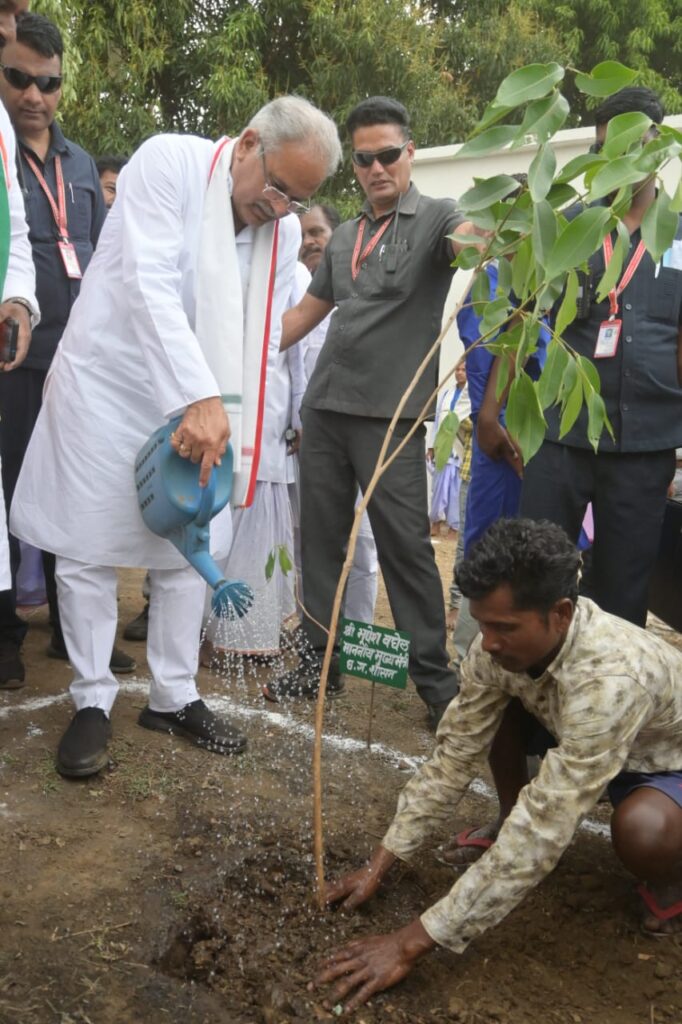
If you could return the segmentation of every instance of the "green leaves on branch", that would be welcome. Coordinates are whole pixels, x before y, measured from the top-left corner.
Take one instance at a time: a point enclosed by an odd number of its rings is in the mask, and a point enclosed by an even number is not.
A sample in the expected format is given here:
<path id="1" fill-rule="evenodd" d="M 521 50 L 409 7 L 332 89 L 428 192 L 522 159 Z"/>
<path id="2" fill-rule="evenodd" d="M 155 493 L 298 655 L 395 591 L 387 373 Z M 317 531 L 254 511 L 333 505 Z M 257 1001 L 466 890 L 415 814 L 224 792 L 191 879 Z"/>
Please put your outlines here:
<path id="1" fill-rule="evenodd" d="M 473 244 L 459 255 L 458 266 L 476 270 L 471 299 L 480 322 L 480 334 L 488 350 L 498 357 L 497 400 L 507 394 L 507 425 L 527 461 L 539 447 L 545 432 L 544 410 L 557 405 L 560 411 L 560 436 L 564 436 L 579 423 L 596 449 L 604 429 L 612 433 L 599 387 L 599 373 L 591 359 L 575 355 L 562 339 L 576 317 L 588 263 L 609 232 L 616 232 L 612 256 L 595 290 L 596 301 L 603 301 L 621 278 L 630 248 L 630 233 L 623 220 L 637 192 L 669 162 L 682 155 L 682 132 L 662 124 L 652 137 L 652 121 L 642 113 L 632 112 L 614 116 L 606 127 L 601 153 L 582 153 L 558 171 L 551 137 L 565 122 L 569 105 L 560 91 L 565 69 L 553 63 L 523 67 L 506 77 L 471 138 L 458 153 L 470 157 L 525 145 L 533 135 L 540 144 L 529 168 L 527 187 L 520 187 L 508 173 L 486 179 L 477 178 L 461 200 L 465 215 L 489 234 L 484 256 Z M 682 183 L 671 197 L 659 183 L 657 194 L 642 220 L 642 239 L 652 258 L 658 262 L 673 243 L 682 207 Z M 589 74 L 576 73 L 575 86 L 588 96 L 603 98 L 632 83 L 636 73 L 615 61 L 604 61 Z M 535 349 L 544 317 L 553 323 L 553 336 L 540 380 L 533 383 L 524 368 Z M 482 266 L 490 257 L 498 260 L 498 282 L 493 296 Z M 583 204 L 564 212 L 576 200 Z"/>
<path id="2" fill-rule="evenodd" d="M 434 463 L 437 470 L 440 471 L 444 468 L 448 460 L 452 454 L 453 446 L 460 424 L 458 416 L 452 411 L 448 411 L 441 421 L 434 442 Z"/>

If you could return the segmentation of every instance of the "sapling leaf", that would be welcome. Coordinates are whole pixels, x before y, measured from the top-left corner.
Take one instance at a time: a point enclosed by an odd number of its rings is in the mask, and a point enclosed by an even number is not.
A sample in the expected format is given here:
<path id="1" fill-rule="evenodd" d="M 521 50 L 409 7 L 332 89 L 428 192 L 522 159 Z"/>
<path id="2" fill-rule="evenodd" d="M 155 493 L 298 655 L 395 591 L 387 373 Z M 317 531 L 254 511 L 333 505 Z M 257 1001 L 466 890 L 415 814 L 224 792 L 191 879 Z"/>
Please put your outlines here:
<path id="1" fill-rule="evenodd" d="M 441 421 L 438 428 L 434 442 L 434 461 L 436 469 L 441 471 L 445 466 L 452 453 L 453 444 L 460 424 L 459 418 L 454 411 L 448 411 Z"/>
<path id="2" fill-rule="evenodd" d="M 490 280 L 485 270 L 483 268 L 475 274 L 472 285 L 471 292 L 471 300 L 474 304 L 475 311 L 480 314 L 482 310 L 482 305 L 490 301 Z"/>
<path id="3" fill-rule="evenodd" d="M 518 188 L 518 182 L 510 176 L 502 174 L 494 176 L 488 179 L 474 179 L 475 183 L 474 187 L 466 191 L 459 199 L 459 206 L 466 213 L 487 209 L 494 203 L 508 195 Z"/>
<path id="4" fill-rule="evenodd" d="M 577 275 L 574 270 L 570 270 L 567 275 L 564 295 L 560 306 L 556 316 L 554 328 L 556 334 L 561 337 L 566 328 L 574 321 L 577 315 L 577 303 L 579 288 L 579 283 Z"/>
<path id="5" fill-rule="evenodd" d="M 278 549 L 279 562 L 280 568 L 284 575 L 287 575 L 293 568 L 293 563 L 289 551 L 285 545 L 280 545 Z"/>
<path id="6" fill-rule="evenodd" d="M 671 247 L 676 235 L 679 219 L 678 215 L 671 207 L 670 197 L 664 189 L 660 188 L 656 197 L 643 216 L 641 227 L 641 235 L 647 250 L 655 262 L 659 261 L 664 253 Z"/>
<path id="7" fill-rule="evenodd" d="M 574 388 L 578 378 L 578 372 L 577 365 L 574 359 L 569 356 L 565 367 L 558 394 L 558 399 L 562 406 L 566 403 L 568 397 Z"/>
<path id="8" fill-rule="evenodd" d="M 580 92 L 587 95 L 600 98 L 609 96 L 632 83 L 637 76 L 637 72 L 616 61 L 607 60 L 595 66 L 590 74 L 578 72 L 575 77 L 575 83 Z"/>
<path id="9" fill-rule="evenodd" d="M 576 358 L 579 370 L 583 373 L 589 383 L 589 386 L 598 393 L 600 392 L 601 384 L 598 371 L 594 363 L 587 357 L 579 355 Z"/>
<path id="10" fill-rule="evenodd" d="M 565 184 L 584 174 L 587 169 L 598 166 L 605 163 L 605 158 L 600 154 L 585 153 L 573 158 L 564 165 L 559 171 L 555 180 L 556 184 Z"/>
<path id="11" fill-rule="evenodd" d="M 514 71 L 504 79 L 498 89 L 494 102 L 498 106 L 504 106 L 514 108 L 545 96 L 564 78 L 564 69 L 554 61 L 546 64 L 531 64 Z"/>
<path id="12" fill-rule="evenodd" d="M 511 291 L 512 285 L 512 275 L 511 264 L 507 258 L 500 258 L 498 265 L 498 277 L 496 293 L 496 297 L 508 297 Z"/>
<path id="13" fill-rule="evenodd" d="M 456 153 L 456 158 L 486 155 L 504 148 L 514 140 L 518 132 L 518 125 L 499 125 L 488 129 L 466 142 Z"/>
<path id="14" fill-rule="evenodd" d="M 644 136 L 652 124 L 651 118 L 640 112 L 633 111 L 616 115 L 610 119 L 607 125 L 606 134 L 602 151 L 605 156 L 609 161 L 623 154 L 635 143 L 641 143 Z"/>
<path id="15" fill-rule="evenodd" d="M 597 301 L 602 302 L 617 284 L 620 278 L 625 258 L 629 250 L 630 240 L 627 228 L 619 220 L 618 227 L 624 229 L 619 231 L 610 261 L 597 287 L 595 294 Z"/>
<path id="16" fill-rule="evenodd" d="M 272 550 L 267 560 L 265 568 L 265 576 L 267 581 L 270 581 L 273 575 L 276 562 L 276 553 L 274 549 Z"/>
<path id="17" fill-rule="evenodd" d="M 540 403 L 543 411 L 557 402 L 561 382 L 569 357 L 564 347 L 556 339 L 552 339 L 548 346 L 546 360 L 538 382 L 538 394 Z"/>
<path id="18" fill-rule="evenodd" d="M 534 135 L 540 144 L 545 143 L 564 123 L 568 115 L 570 108 L 566 99 L 559 91 L 554 90 L 550 95 L 530 103 L 526 110 L 517 141 L 521 144 L 525 143 L 527 135 Z"/>
<path id="19" fill-rule="evenodd" d="M 513 361 L 512 355 L 506 347 L 501 353 L 496 382 L 496 400 L 499 401 L 504 393 L 509 383 L 511 368 Z"/>
<path id="20" fill-rule="evenodd" d="M 552 279 L 561 273 L 574 268 L 588 259 L 601 243 L 606 232 L 611 216 L 610 209 L 603 207 L 590 207 L 580 213 L 560 232 L 546 265 L 546 277 Z"/>
<path id="21" fill-rule="evenodd" d="M 541 446 L 545 434 L 546 424 L 537 393 L 532 381 L 524 370 L 515 377 L 510 387 L 506 409 L 506 427 L 521 449 L 524 463 L 528 462 Z"/>
<path id="22" fill-rule="evenodd" d="M 557 222 L 555 214 L 550 205 L 545 199 L 535 202 L 533 213 L 532 237 L 534 257 L 538 263 L 543 269 L 556 240 L 557 230 Z"/>
<path id="23" fill-rule="evenodd" d="M 588 422 L 587 433 L 588 439 L 596 453 L 602 433 L 605 428 L 613 439 L 614 437 L 613 430 L 610 422 L 606 414 L 606 410 L 604 402 L 600 394 L 593 390 L 590 390 L 586 397 L 586 401 L 588 412 Z"/>
<path id="24" fill-rule="evenodd" d="M 639 182 L 642 178 L 642 170 L 637 165 L 637 154 L 627 154 L 616 158 L 603 165 L 589 181 L 585 178 L 589 188 L 588 202 L 593 202 L 615 192 L 623 186 Z"/>
<path id="25" fill-rule="evenodd" d="M 563 409 L 560 422 L 559 434 L 559 438 L 563 437 L 568 433 L 575 423 L 580 413 L 583 402 L 583 382 L 579 375 L 576 375 L 576 379 L 574 384 L 563 405 Z"/>
<path id="26" fill-rule="evenodd" d="M 528 182 L 529 190 L 533 200 L 536 204 L 546 197 L 551 187 L 556 169 L 556 157 L 551 146 L 545 144 L 539 148 L 531 163 L 528 174 Z"/>

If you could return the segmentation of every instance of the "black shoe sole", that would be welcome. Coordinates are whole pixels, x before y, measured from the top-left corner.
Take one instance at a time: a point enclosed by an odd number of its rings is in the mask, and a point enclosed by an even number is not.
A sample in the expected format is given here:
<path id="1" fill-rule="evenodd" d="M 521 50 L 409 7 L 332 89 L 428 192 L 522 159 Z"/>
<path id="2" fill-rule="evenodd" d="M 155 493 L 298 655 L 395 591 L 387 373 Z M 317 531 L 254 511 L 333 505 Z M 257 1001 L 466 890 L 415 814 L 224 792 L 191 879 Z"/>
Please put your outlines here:
<path id="1" fill-rule="evenodd" d="M 0 682 L 0 691 L 12 691 L 20 689 L 25 686 L 25 681 L 22 679 L 8 679 Z"/>
<path id="2" fill-rule="evenodd" d="M 88 766 L 82 766 L 75 768 L 63 764 L 57 759 L 55 766 L 59 774 L 68 778 L 83 778 L 98 774 L 100 772 L 108 766 L 110 759 L 108 750 L 105 750 L 99 760 Z"/>
<path id="3" fill-rule="evenodd" d="M 317 700 L 318 692 L 318 688 L 311 689 L 306 692 L 302 690 L 296 693 L 288 693 L 278 694 L 274 688 L 271 690 L 268 683 L 262 685 L 261 692 L 265 699 L 273 703 L 279 703 L 285 701 L 291 701 L 304 700 L 313 701 Z M 345 690 L 345 684 L 341 679 L 338 685 L 332 690 L 328 684 L 325 694 L 325 700 L 334 700 L 342 695 Z"/>
<path id="4" fill-rule="evenodd" d="M 167 720 L 156 715 L 150 709 L 143 709 L 138 718 L 138 724 L 142 727 L 154 731 L 158 731 L 183 737 L 195 745 L 210 752 L 228 756 L 243 753 L 247 745 L 247 737 L 242 737 L 241 741 L 230 744 L 218 744 L 213 741 L 204 738 L 176 723 L 172 723 Z"/>

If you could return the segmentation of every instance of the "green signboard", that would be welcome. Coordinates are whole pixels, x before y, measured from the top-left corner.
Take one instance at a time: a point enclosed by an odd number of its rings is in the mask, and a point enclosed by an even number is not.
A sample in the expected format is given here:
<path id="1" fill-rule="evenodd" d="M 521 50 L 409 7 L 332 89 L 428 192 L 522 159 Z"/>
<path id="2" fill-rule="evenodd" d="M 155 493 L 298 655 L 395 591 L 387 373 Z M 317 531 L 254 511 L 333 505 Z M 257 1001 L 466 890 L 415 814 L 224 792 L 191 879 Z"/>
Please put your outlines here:
<path id="1" fill-rule="evenodd" d="M 406 688 L 407 679 L 410 638 L 406 633 L 349 619 L 342 619 L 340 633 L 340 669 L 342 674 L 347 674 L 370 681 L 402 689 Z"/>

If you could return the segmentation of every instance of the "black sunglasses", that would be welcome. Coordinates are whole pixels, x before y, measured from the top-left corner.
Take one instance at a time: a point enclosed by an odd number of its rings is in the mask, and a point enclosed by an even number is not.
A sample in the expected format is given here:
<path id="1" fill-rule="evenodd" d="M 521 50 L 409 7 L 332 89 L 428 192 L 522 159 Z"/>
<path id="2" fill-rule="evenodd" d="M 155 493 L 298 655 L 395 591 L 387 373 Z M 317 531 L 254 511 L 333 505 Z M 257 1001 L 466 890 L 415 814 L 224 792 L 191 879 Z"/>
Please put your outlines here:
<path id="1" fill-rule="evenodd" d="M 359 150 L 352 151 L 351 158 L 354 164 L 359 167 L 366 168 L 370 168 L 376 159 L 383 166 L 387 166 L 396 162 L 400 157 L 403 151 L 408 144 L 409 139 L 400 146 L 392 147 L 376 152 L 363 151 Z"/>
<path id="2" fill-rule="evenodd" d="M 55 76 L 41 75 L 34 76 L 15 68 L 0 64 L 5 79 L 12 88 L 23 91 L 35 84 L 40 92 L 44 94 L 50 94 L 60 90 L 62 83 L 62 75 Z"/>

